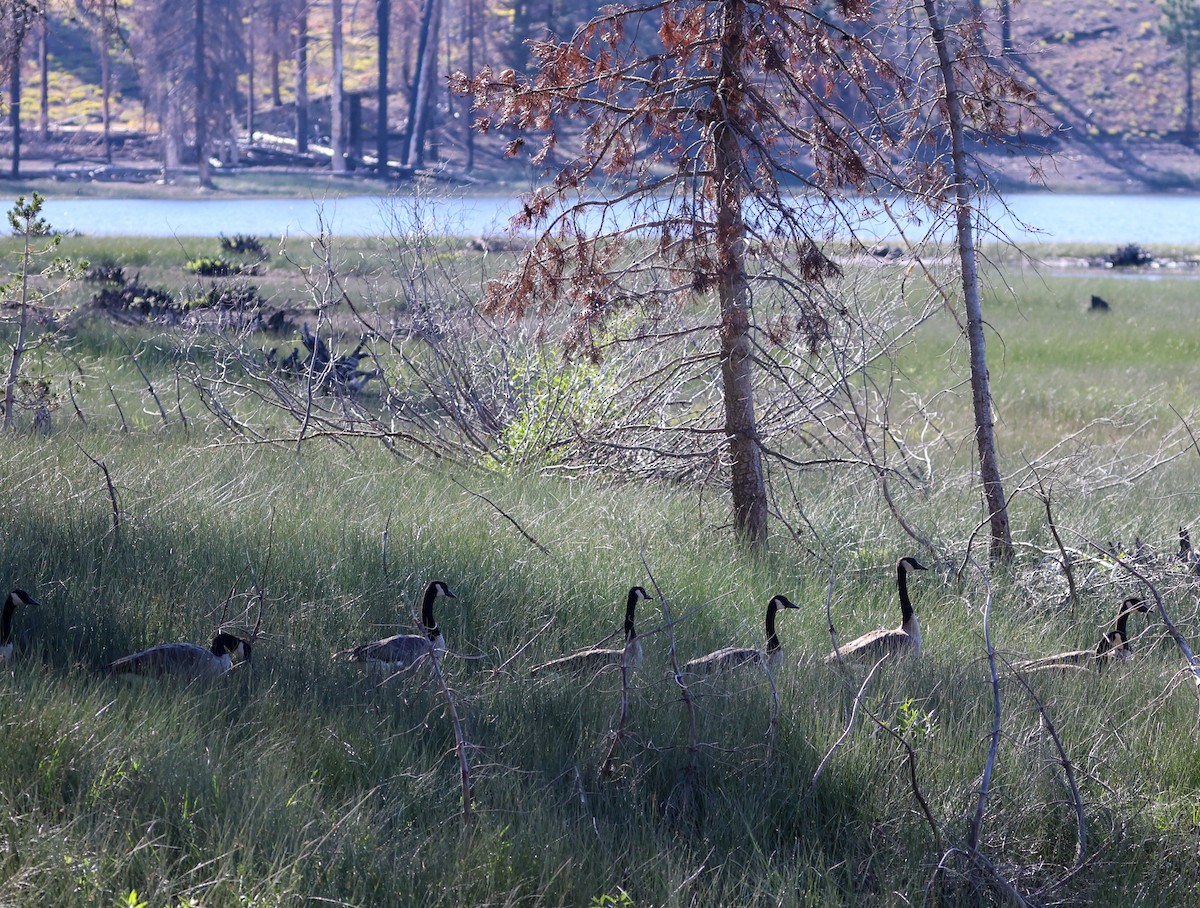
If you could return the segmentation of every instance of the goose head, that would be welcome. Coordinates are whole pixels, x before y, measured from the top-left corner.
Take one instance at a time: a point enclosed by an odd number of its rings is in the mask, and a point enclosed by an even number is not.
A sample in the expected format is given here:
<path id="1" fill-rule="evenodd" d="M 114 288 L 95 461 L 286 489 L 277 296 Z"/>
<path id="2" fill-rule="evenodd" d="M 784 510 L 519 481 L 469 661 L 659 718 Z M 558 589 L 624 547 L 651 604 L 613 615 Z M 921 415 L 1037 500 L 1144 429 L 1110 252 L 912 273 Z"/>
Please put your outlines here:
<path id="1" fill-rule="evenodd" d="M 251 643 L 228 633 L 223 632 L 217 634 L 214 638 L 211 649 L 213 655 L 219 658 L 227 656 L 231 658 L 235 656 L 247 662 L 251 660 L 252 647 Z"/>

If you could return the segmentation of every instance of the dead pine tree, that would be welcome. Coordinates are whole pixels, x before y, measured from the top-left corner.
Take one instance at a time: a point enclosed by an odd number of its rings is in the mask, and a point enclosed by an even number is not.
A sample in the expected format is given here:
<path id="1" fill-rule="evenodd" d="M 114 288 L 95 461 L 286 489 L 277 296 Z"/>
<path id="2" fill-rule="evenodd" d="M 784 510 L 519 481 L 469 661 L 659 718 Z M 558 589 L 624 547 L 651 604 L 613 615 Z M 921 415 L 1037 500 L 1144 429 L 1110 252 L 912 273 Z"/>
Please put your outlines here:
<path id="1" fill-rule="evenodd" d="M 978 199 L 987 192 L 986 180 L 979 178 L 967 151 L 967 135 L 993 137 L 1018 136 L 1033 124 L 1026 122 L 1035 99 L 1034 93 L 989 54 L 983 43 L 984 25 L 981 12 L 974 13 L 972 27 L 948 28 L 939 0 L 921 0 L 934 64 L 925 71 L 931 83 L 926 90 L 935 102 L 927 133 L 949 150 L 941 155 L 940 168 L 945 176 L 940 186 L 930 187 L 934 195 L 943 200 L 954 215 L 954 236 L 958 252 L 969 355 L 976 445 L 982 489 L 990 532 L 989 552 L 992 563 L 1011 563 L 1014 553 L 996 439 L 994 411 L 986 354 L 985 325 L 981 300 L 977 244 Z"/>
<path id="2" fill-rule="evenodd" d="M 735 0 L 713 5 L 689 0 L 663 0 L 604 8 L 569 39 L 532 42 L 535 70 L 528 77 L 509 70 L 452 75 L 452 87 L 474 96 L 477 129 L 516 132 L 508 153 L 521 155 L 531 137 L 532 164 L 549 170 L 548 184 L 527 196 L 513 226 L 533 231 L 534 243 L 515 268 L 488 285 L 484 307 L 492 315 L 571 315 L 562 340 L 565 354 L 598 360 L 622 341 L 646 342 L 681 330 L 691 335 L 697 353 L 676 364 L 720 392 L 721 417 L 704 428 L 709 462 L 719 462 L 731 499 L 732 523 L 739 539 L 765 549 L 768 532 L 767 460 L 775 448 L 764 435 L 755 401 L 767 376 L 830 343 L 841 323 L 857 317 L 833 287 L 841 270 L 823 249 L 824 240 L 853 226 L 834 199 L 899 191 L 927 198 L 948 167 L 919 150 L 930 136 L 921 115 L 922 69 L 901 56 L 900 43 L 880 40 L 908 8 L 898 3 Z"/>

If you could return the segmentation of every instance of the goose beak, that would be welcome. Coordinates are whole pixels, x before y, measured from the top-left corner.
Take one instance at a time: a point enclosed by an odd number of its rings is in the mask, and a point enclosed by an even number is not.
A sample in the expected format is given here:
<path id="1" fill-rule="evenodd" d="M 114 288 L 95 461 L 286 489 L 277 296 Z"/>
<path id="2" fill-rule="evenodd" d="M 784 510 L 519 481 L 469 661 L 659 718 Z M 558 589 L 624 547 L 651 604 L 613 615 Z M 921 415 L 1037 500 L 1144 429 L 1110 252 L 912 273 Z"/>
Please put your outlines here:
<path id="1" fill-rule="evenodd" d="M 252 646 L 248 642 L 240 641 L 237 650 L 238 655 L 247 663 L 251 662 Z"/>

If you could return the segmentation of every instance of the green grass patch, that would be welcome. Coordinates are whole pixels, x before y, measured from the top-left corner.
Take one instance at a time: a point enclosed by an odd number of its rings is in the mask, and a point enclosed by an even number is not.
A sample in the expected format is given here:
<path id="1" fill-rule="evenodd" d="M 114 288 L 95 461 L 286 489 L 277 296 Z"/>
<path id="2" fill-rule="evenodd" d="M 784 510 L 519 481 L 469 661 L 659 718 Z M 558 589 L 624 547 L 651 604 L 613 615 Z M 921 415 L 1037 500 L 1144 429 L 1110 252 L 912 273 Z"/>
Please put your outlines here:
<path id="1" fill-rule="evenodd" d="M 771 552 L 754 556 L 731 543 L 724 494 L 701 483 L 418 465 L 369 442 L 295 441 L 295 428 L 277 424 L 276 443 L 227 433 L 188 379 L 200 361 L 183 330 L 78 317 L 28 363 L 65 396 L 47 433 L 12 432 L 0 448 L 0 589 L 22 585 L 42 601 L 16 615 L 18 654 L 0 671 L 0 902 L 17 906 L 127 904 L 132 892 L 148 905 L 814 905 L 1011 904 L 1010 889 L 1032 903 L 1190 904 L 1200 890 L 1193 845 L 1200 802 L 1195 691 L 1157 616 L 1136 616 L 1133 665 L 1031 676 L 1029 693 L 1005 673 L 996 770 L 978 845 L 986 864 L 947 851 L 966 845 L 994 721 L 981 614 L 991 592 L 989 633 L 1003 660 L 1092 646 L 1133 582 L 1084 540 L 1114 541 L 1156 578 L 1185 637 L 1200 638 L 1194 578 L 1172 559 L 1178 527 L 1200 519 L 1200 459 L 1193 454 L 1137 470 L 1189 410 L 1200 348 L 1188 278 L 1145 280 L 1008 269 L 986 301 L 1005 468 L 1028 483 L 1024 461 L 1036 461 L 1053 488 L 1055 522 L 1078 551 L 1079 601 L 1068 603 L 1041 501 L 1016 482 L 1011 514 L 1021 556 L 1011 571 L 957 579 L 979 520 L 966 391 L 956 325 L 945 313 L 926 323 L 898 361 L 906 394 L 932 411 L 944 438 L 930 448 L 929 473 L 894 485 L 895 507 L 936 541 L 938 558 L 910 583 L 926 636 L 921 660 L 879 666 L 843 739 L 867 665 L 840 673 L 819 662 L 830 649 L 826 605 L 842 639 L 898 622 L 893 561 L 917 550 L 862 473 L 775 472 L 795 533 L 774 525 Z M 413 628 L 412 605 L 426 580 L 444 578 L 459 597 L 439 603 L 447 680 L 464 723 L 476 824 L 465 831 L 455 741 L 444 694 L 423 671 L 385 681 L 331 655 L 357 643 Z M 259 586 L 266 606 L 253 664 L 207 687 L 119 684 L 95 671 L 111 659 L 161 641 L 208 641 L 220 619 L 248 632 Z M 637 615 L 647 657 L 629 692 L 629 720 L 610 778 L 599 778 L 622 698 L 619 677 L 535 679 L 528 668 L 618 632 L 626 590 L 636 583 L 657 597 Z M 761 645 L 763 609 L 776 592 L 803 606 L 779 618 L 786 659 L 771 688 L 761 673 L 688 681 L 695 725 L 672 677 L 661 596 L 670 604 L 680 661 L 729 645 Z M 187 259 L 218 251 L 153 242 L 70 240 L 64 252 L 114 262 L 183 293 Z M 403 316 L 401 268 L 363 240 L 357 286 Z M 1061 738 L 1082 801 L 1088 860 L 1077 868 L 1078 826 L 1060 757 L 1037 701 Z M 282 297 L 306 292 L 284 257 L 273 255 L 264 272 Z M 132 350 L 170 412 L 166 426 L 128 352 Z M 449 243 L 439 252 L 465 271 L 480 264 Z M 1100 421 L 1056 457 L 1042 456 L 1060 439 Z M 1113 303 L 1108 316 L 1084 312 L 1093 292 Z"/>

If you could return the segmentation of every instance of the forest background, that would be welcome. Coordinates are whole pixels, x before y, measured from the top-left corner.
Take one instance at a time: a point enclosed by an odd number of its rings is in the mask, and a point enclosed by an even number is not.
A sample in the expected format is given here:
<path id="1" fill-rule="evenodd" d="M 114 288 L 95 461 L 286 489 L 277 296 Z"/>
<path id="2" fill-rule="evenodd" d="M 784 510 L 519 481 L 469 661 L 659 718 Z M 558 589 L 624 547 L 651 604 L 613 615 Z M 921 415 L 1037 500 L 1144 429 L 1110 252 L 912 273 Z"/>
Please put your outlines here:
<path id="1" fill-rule="evenodd" d="M 555 35 L 566 38 L 603 4 L 576 0 L 383 0 L 350 4 L 339 0 L 200 0 L 179 4 L 153 0 L 5 0 L 0 5 L 0 83 L 7 86 L 1 101 L 0 157 L 8 157 L 7 174 L 24 173 L 142 181 L 195 166 L 198 133 L 214 166 L 264 164 L 376 174 L 381 153 L 393 178 L 424 169 L 482 183 L 528 180 L 526 163 L 505 159 L 505 136 L 482 137 L 470 129 L 469 99 L 450 93 L 446 77 L 455 71 L 531 69 L 529 40 Z M 1188 87 L 1200 29 L 1192 3 L 1133 0 L 1029 1 L 1000 5 L 1010 21 L 1006 46 L 1017 75 L 1038 91 L 1050 131 L 1027 137 L 1034 149 L 1054 153 L 1053 162 L 1031 176 L 1025 160 L 980 148 L 980 159 L 1001 187 L 1048 185 L 1082 190 L 1185 189 L 1197 187 Z M 946 10 L 950 24 L 979 4 L 965 3 Z M 334 102 L 339 70 L 343 98 Z"/>

